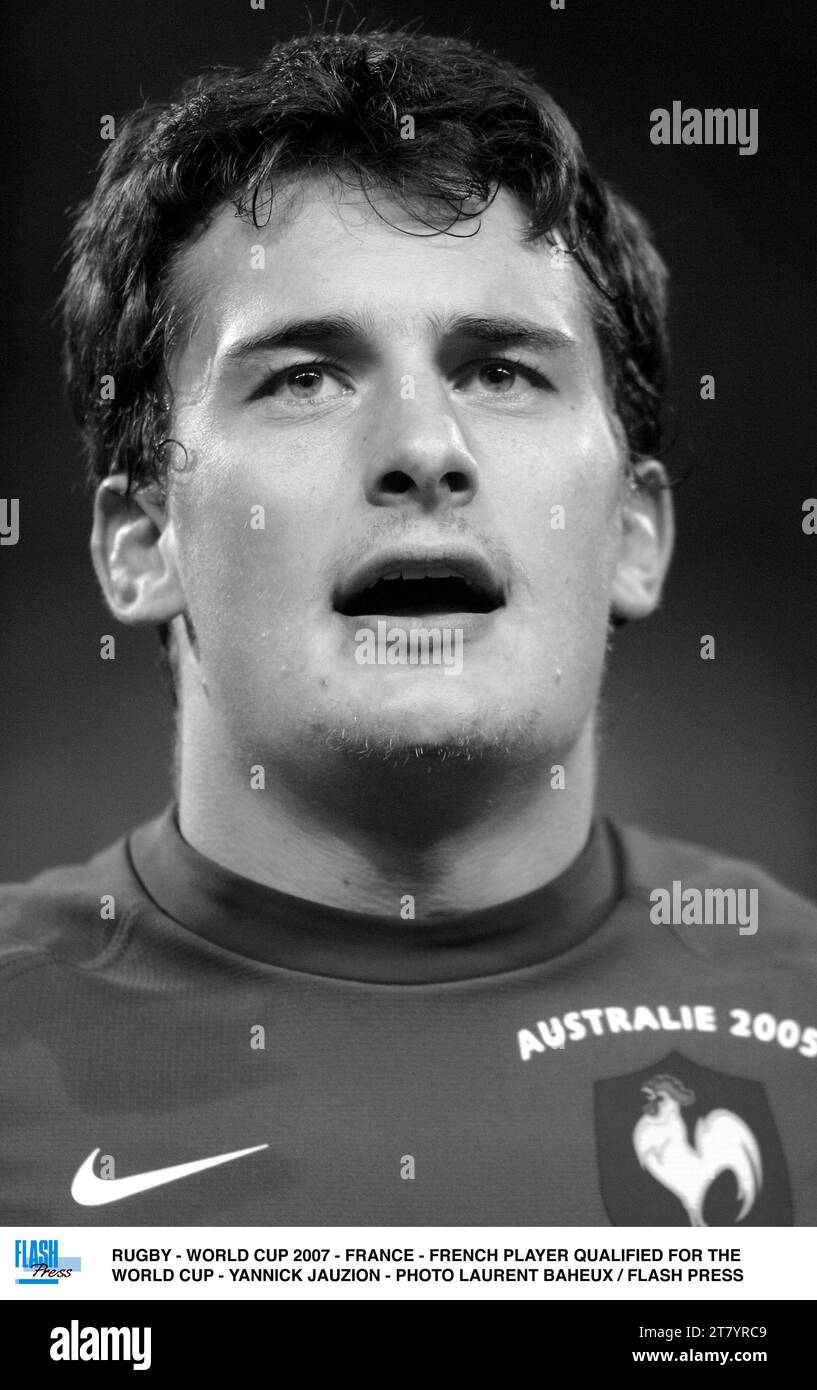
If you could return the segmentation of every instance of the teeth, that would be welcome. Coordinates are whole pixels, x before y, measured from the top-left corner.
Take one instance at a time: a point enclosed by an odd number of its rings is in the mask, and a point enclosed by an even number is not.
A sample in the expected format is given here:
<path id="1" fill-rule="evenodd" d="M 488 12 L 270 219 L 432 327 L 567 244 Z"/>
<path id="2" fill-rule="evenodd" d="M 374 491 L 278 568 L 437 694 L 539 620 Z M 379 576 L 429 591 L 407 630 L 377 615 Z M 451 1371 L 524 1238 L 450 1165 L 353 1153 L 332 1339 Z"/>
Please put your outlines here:
<path id="1" fill-rule="evenodd" d="M 436 578 L 461 577 L 447 567 L 442 565 L 431 566 L 420 568 L 415 566 L 399 569 L 385 573 L 380 577 L 385 581 L 390 581 L 402 579 L 407 581 L 412 580 L 421 580 L 427 578 Z"/>
<path id="2" fill-rule="evenodd" d="M 419 581 L 427 578 L 438 579 L 451 578 L 462 579 L 462 575 L 446 566 L 433 564 L 426 566 L 408 566 L 383 573 L 378 579 L 372 581 L 366 588 L 373 588 L 378 582 L 403 580 L 408 581 L 414 580 Z"/>

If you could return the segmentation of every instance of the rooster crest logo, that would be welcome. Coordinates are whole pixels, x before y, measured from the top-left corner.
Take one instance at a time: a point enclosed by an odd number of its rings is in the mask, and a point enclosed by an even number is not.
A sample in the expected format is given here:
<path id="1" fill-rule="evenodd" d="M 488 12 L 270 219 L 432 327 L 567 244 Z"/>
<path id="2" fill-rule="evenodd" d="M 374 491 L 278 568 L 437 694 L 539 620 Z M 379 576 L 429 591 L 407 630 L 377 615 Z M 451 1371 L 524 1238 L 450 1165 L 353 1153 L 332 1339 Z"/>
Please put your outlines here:
<path id="1" fill-rule="evenodd" d="M 707 1226 L 702 1216 L 707 1192 L 720 1173 L 731 1170 L 735 1178 L 740 1206 L 736 1221 L 742 1221 L 751 1210 L 761 1190 L 763 1177 L 760 1149 L 752 1131 L 738 1115 L 725 1108 L 714 1109 L 697 1120 L 691 1144 L 682 1107 L 694 1104 L 696 1094 L 673 1075 L 659 1074 L 640 1087 L 647 1100 L 633 1131 L 633 1144 L 639 1163 L 653 1178 L 676 1196 L 683 1206 L 692 1227 Z"/>

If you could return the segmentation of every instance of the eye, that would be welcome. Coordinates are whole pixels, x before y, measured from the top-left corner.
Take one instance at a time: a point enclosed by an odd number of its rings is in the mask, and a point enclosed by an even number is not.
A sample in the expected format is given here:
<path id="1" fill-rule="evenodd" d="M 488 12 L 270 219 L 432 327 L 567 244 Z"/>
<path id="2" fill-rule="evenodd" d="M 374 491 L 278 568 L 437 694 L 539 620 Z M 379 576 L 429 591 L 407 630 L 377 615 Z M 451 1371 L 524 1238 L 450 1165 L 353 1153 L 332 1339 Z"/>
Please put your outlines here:
<path id="1" fill-rule="evenodd" d="M 535 368 L 515 359 L 503 357 L 473 362 L 463 369 L 463 376 L 468 380 L 478 379 L 487 396 L 515 396 L 525 394 L 529 390 L 553 391 L 554 387 L 549 379 Z M 520 377 L 523 384 L 521 390 L 519 385 Z"/>
<path id="2" fill-rule="evenodd" d="M 273 372 L 266 376 L 250 397 L 251 401 L 264 397 L 273 397 L 281 401 L 295 404 L 322 401 L 335 398 L 345 393 L 350 389 L 330 373 L 338 373 L 340 369 L 332 362 L 321 359 L 295 365 Z"/>

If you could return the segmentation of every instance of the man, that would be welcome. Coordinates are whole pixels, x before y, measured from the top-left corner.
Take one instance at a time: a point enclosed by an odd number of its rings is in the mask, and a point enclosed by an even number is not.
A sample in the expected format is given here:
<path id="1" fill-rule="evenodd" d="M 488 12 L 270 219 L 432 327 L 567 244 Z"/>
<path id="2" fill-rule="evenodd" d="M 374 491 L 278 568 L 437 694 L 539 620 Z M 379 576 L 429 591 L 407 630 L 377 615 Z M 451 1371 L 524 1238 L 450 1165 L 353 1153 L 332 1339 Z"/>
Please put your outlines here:
<path id="1" fill-rule="evenodd" d="M 168 649 L 178 707 L 175 799 L 165 812 L 81 866 L 54 869 L 3 894 L 5 1004 L 3 1221 L 61 1224 L 780 1225 L 817 1221 L 814 1130 L 817 1027 L 813 909 L 754 867 L 595 817 L 596 711 L 610 629 L 656 610 L 672 549 L 673 523 L 661 453 L 666 271 L 639 216 L 592 174 L 567 118 L 528 76 L 462 42 L 382 32 L 308 36 L 277 46 L 253 72 L 221 71 L 125 121 L 74 224 L 65 308 L 68 377 L 96 491 L 91 553 L 106 602 L 120 622 L 156 624 Z"/>

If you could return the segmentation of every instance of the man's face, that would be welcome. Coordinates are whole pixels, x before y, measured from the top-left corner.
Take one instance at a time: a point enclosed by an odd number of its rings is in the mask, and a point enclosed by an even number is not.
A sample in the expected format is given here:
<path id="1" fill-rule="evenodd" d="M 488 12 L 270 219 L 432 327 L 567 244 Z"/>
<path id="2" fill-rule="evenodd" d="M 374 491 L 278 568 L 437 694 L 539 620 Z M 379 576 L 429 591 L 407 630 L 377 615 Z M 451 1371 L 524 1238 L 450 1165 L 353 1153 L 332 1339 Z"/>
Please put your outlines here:
<path id="1" fill-rule="evenodd" d="M 593 710 L 602 675 L 610 595 L 621 539 L 622 460 L 605 393 L 601 357 L 573 266 L 545 245 L 523 246 L 523 209 L 504 189 L 481 218 L 437 235 L 382 198 L 375 213 L 363 196 L 317 176 L 277 187 L 269 225 L 260 231 L 225 206 L 183 254 L 177 270 L 179 289 L 201 307 L 195 330 L 170 362 L 174 399 L 173 435 L 184 444 L 190 463 L 171 488 L 169 519 L 186 605 L 196 631 L 200 670 L 221 735 L 245 763 L 325 758 L 337 746 L 386 756 L 421 745 L 428 750 L 502 748 L 507 756 L 548 757 L 574 743 Z M 285 324 L 344 317 L 349 332 L 304 331 L 285 346 L 262 345 Z M 449 630 L 438 661 L 411 661 L 411 630 Z M 525 320 L 541 339 L 513 341 L 495 320 Z M 402 630 L 406 660 L 394 659 Z"/>

